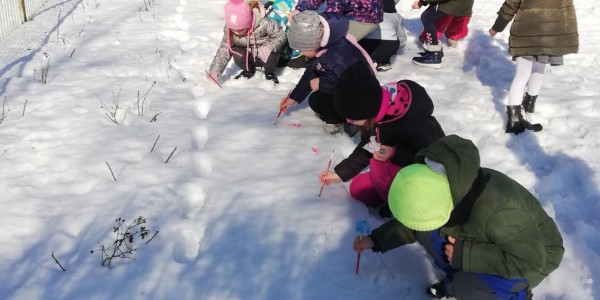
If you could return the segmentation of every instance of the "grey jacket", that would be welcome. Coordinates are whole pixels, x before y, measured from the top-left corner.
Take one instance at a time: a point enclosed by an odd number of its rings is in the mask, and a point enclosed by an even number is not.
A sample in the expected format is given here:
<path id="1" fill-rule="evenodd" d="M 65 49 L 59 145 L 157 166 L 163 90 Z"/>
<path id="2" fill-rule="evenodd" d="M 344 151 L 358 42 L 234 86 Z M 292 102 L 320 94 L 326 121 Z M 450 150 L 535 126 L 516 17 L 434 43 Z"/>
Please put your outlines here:
<path id="1" fill-rule="evenodd" d="M 253 32 L 245 36 L 239 37 L 231 33 L 227 27 L 225 27 L 223 37 L 211 64 L 209 72 L 216 74 L 221 75 L 227 66 L 233 54 L 230 49 L 239 53 L 247 51 L 247 46 L 249 47 L 250 57 L 256 57 L 258 54 L 258 49 L 264 46 L 268 47 L 273 52 L 280 52 L 287 40 L 286 34 L 283 28 L 279 26 L 276 20 L 267 17 L 263 17 L 255 22 Z"/>
<path id="2" fill-rule="evenodd" d="M 401 15 L 397 13 L 384 13 L 384 17 L 383 22 L 379 23 L 377 28 L 366 36 L 364 38 L 366 39 L 399 41 L 401 45 L 405 45 L 407 41 L 407 37 L 403 25 L 403 21 Z"/>

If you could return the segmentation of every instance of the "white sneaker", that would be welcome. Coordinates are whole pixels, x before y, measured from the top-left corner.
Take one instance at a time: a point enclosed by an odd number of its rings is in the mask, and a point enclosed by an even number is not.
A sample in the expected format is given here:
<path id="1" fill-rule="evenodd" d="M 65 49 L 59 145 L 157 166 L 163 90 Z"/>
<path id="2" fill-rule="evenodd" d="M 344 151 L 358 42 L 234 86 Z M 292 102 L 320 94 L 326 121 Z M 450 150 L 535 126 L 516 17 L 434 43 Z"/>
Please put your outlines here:
<path id="1" fill-rule="evenodd" d="M 343 123 L 336 123 L 338 124 L 330 123 L 324 123 L 324 131 L 332 135 L 342 134 L 344 131 L 344 127 Z"/>

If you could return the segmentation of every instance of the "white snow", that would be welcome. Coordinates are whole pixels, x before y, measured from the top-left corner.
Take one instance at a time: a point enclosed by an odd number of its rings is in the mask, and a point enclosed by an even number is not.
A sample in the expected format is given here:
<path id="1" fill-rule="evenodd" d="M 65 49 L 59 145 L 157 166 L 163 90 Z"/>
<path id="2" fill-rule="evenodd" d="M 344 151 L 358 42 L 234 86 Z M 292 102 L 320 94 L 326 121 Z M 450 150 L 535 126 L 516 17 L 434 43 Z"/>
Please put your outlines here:
<path id="1" fill-rule="evenodd" d="M 150 0 L 49 0 L 41 12 L 0 44 L 0 203 L 0 299 L 428 299 L 423 289 L 441 276 L 419 245 L 410 245 L 385 254 L 363 252 L 359 275 L 354 274 L 356 254 L 351 247 L 357 221 L 366 220 L 373 228 L 381 224 L 357 201 L 350 198 L 346 183 L 327 186 L 320 198 L 317 176 L 335 149 L 334 166 L 354 149 L 355 140 L 344 136 L 330 137 L 305 103 L 291 110 L 274 126 L 279 101 L 294 87 L 303 70 L 279 69 L 280 84 L 275 86 L 259 71 L 253 79 L 232 79 L 239 69 L 231 64 L 221 79 L 222 90 L 204 76 L 222 36 L 222 1 Z M 534 290 L 535 299 L 600 299 L 600 243 L 600 184 L 598 149 L 600 141 L 600 70 L 598 15 L 600 6 L 595 0 L 576 0 L 581 45 L 579 54 L 565 56 L 565 66 L 550 67 L 532 119 L 545 127 L 540 133 L 504 134 L 506 96 L 515 68 L 507 52 L 508 30 L 491 39 L 487 33 L 502 2 L 476 0 L 468 37 L 455 48 L 445 48 L 445 67 L 439 70 L 419 68 L 410 62 L 418 50 L 417 35 L 421 32 L 420 11 L 410 9 L 410 0 L 398 4 L 409 38 L 407 49 L 393 59 L 393 69 L 378 76 L 382 83 L 411 78 L 426 87 L 436 106 L 435 114 L 447 134 L 457 134 L 473 140 L 480 150 L 483 166 L 498 169 L 523 184 L 538 197 L 563 234 L 566 253 L 561 266 Z M 130 221 L 139 216 L 146 218 L 149 229 L 161 231 L 148 245 L 136 241 L 135 260 L 114 260 L 110 268 L 101 266 L 100 255 L 89 251 L 114 242 L 112 229 L 118 216 Z M 43 68 L 49 65 L 46 85 L 40 83 Z M 51 257 L 52 252 L 67 272 L 63 272 Z"/>

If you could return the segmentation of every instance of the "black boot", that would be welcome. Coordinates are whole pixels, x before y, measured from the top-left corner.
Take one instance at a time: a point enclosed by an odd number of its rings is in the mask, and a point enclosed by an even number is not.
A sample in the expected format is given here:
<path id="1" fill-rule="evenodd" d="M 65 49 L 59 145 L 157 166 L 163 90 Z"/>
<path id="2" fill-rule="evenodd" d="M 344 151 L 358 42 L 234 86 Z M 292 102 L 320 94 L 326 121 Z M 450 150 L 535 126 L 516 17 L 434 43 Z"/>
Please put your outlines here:
<path id="1" fill-rule="evenodd" d="M 271 80 L 272 81 L 276 84 L 280 83 L 279 82 L 278 78 L 277 77 L 274 73 L 265 73 L 265 77 L 267 80 Z"/>
<path id="2" fill-rule="evenodd" d="M 532 96 L 527 93 L 525 93 L 522 103 L 523 109 L 524 107 L 525 112 L 530 113 L 534 113 L 535 109 L 535 105 L 537 97 L 537 95 L 533 96 Z"/>
<path id="3" fill-rule="evenodd" d="M 244 70 L 238 74 L 238 75 L 234 77 L 234 79 L 238 79 L 241 77 L 247 78 L 248 79 L 252 78 L 255 74 L 256 69 L 254 67 L 250 67 L 250 70 Z"/>
<path id="4" fill-rule="evenodd" d="M 521 112 L 521 105 L 513 105 L 511 106 L 507 106 L 507 114 L 508 118 L 505 133 L 512 133 L 517 134 L 521 133 L 527 129 L 534 131 L 534 132 L 541 131 L 543 128 L 541 124 L 533 124 L 523 119 Z"/>

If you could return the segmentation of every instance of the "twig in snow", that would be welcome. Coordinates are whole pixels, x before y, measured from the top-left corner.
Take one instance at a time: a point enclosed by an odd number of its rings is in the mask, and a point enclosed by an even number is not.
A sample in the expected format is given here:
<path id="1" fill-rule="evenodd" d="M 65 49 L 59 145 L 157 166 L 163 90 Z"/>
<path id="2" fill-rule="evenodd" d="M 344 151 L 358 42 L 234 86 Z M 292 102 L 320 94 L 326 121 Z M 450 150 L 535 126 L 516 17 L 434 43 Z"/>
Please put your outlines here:
<path id="1" fill-rule="evenodd" d="M 58 266 L 62 269 L 63 272 L 67 271 L 66 270 L 60 263 L 54 255 L 53 251 L 52 254 L 53 255 L 51 255 L 54 260 Z"/>
<path id="2" fill-rule="evenodd" d="M 117 181 L 117 180 L 112 170 L 112 169 L 107 161 L 106 162 L 106 163 L 108 167 L 115 182 Z"/>
<path id="3" fill-rule="evenodd" d="M 160 137 L 160 136 L 159 134 L 153 145 L 150 152 L 152 153 Z"/>
<path id="4" fill-rule="evenodd" d="M 166 160 L 165 163 L 168 163 L 170 159 L 175 152 L 177 148 L 176 146 Z"/>

